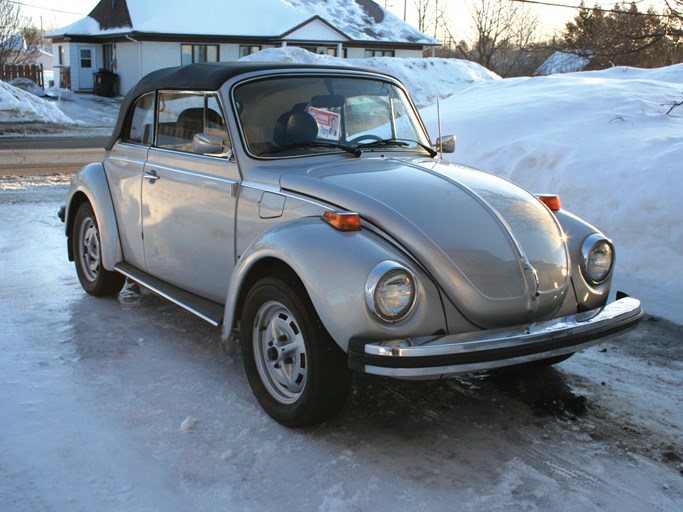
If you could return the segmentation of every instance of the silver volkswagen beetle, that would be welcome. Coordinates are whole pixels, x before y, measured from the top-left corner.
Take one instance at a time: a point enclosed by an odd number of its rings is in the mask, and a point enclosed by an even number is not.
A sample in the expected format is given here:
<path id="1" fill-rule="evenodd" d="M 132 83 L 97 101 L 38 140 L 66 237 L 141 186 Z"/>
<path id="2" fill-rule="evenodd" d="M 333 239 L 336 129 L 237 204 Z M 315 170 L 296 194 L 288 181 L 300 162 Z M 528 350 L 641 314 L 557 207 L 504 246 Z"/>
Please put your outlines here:
<path id="1" fill-rule="evenodd" d="M 259 63 L 218 63 L 164 69 L 149 74 L 127 95 L 103 162 L 87 165 L 74 177 L 61 218 L 65 221 L 69 255 L 84 289 L 94 296 L 117 295 L 127 277 L 222 329 L 224 340 L 240 340 L 247 377 L 258 401 L 268 414 L 284 425 L 298 427 L 324 421 L 339 410 L 348 394 L 352 370 L 395 378 L 426 379 L 527 363 L 553 364 L 615 332 L 633 325 L 643 316 L 639 301 L 621 294 L 607 303 L 615 257 L 613 245 L 599 230 L 561 208 L 557 195 L 534 195 L 503 178 L 442 160 L 438 153 L 453 151 L 455 137 L 442 137 L 433 145 L 403 85 L 391 76 L 360 69 Z"/>

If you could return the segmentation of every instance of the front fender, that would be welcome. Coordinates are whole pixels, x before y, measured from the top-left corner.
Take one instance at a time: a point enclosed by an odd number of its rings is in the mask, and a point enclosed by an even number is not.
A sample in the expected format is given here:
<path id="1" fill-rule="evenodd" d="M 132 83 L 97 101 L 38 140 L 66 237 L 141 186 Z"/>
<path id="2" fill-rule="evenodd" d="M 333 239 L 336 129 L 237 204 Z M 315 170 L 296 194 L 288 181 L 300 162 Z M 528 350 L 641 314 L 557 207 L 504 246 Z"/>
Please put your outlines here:
<path id="1" fill-rule="evenodd" d="M 82 168 L 73 178 L 67 197 L 65 212 L 65 224 L 66 234 L 70 241 L 72 230 L 73 220 L 80 205 L 85 199 L 91 204 L 98 224 L 100 237 L 102 264 L 106 270 L 113 270 L 115 264 L 123 260 L 116 217 L 112 199 L 104 168 L 102 163 L 91 163 Z M 69 242 L 69 259 L 74 260 L 71 251 L 71 246 Z"/>
<path id="2" fill-rule="evenodd" d="M 261 261 L 272 259 L 282 262 L 295 272 L 303 284 L 323 325 L 342 349 L 346 350 L 350 339 L 361 336 L 367 339 L 386 339 L 390 337 L 415 335 L 419 333 L 426 335 L 446 331 L 445 317 L 438 289 L 427 275 L 416 265 L 393 247 L 366 229 L 353 232 L 339 232 L 317 217 L 307 217 L 278 225 L 255 240 L 240 257 L 231 277 L 224 314 L 223 337 L 228 338 L 241 312 L 237 310 L 240 305 L 240 298 L 246 293 L 245 284 L 254 282 L 252 273 Z M 365 303 L 365 284 L 372 269 L 383 260 L 397 261 L 409 268 L 417 278 L 417 302 L 412 314 L 404 321 L 391 325 L 382 322 L 371 313 Z"/>
<path id="3" fill-rule="evenodd" d="M 571 261 L 571 276 L 576 296 L 576 301 L 582 310 L 596 309 L 606 304 L 610 290 L 612 278 L 612 273 L 602 284 L 594 285 L 587 282 L 580 268 L 581 254 L 581 247 L 585 239 L 592 234 L 596 233 L 604 236 L 599 230 L 582 219 L 565 210 L 554 211 L 566 235 Z"/>

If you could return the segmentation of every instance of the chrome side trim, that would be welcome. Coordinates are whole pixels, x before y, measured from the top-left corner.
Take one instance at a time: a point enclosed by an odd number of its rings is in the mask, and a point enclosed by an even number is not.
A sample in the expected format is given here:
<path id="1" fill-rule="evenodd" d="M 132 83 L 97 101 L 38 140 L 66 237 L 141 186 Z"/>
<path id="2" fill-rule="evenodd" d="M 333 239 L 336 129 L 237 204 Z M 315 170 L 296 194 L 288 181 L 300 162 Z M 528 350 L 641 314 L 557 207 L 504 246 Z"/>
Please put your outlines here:
<path id="1" fill-rule="evenodd" d="M 239 180 L 215 175 L 207 174 L 201 172 L 193 171 L 181 168 L 168 166 L 161 164 L 147 162 L 146 167 L 149 167 L 155 170 L 157 169 L 184 175 L 197 177 L 213 181 L 230 184 L 231 185 L 240 183 Z M 152 148 L 157 152 L 159 148 Z M 145 175 L 144 177 L 149 177 Z"/>
<path id="2" fill-rule="evenodd" d="M 410 378 L 433 377 L 512 365 L 574 352 L 599 342 L 602 337 L 634 325 L 641 319 L 643 313 L 639 300 L 626 296 L 601 308 L 553 320 L 509 328 L 454 335 L 437 336 L 367 343 L 358 342 L 354 345 L 363 351 L 350 349 L 350 361 L 353 367 L 363 365 L 362 370 L 368 373 Z"/>
<path id="3" fill-rule="evenodd" d="M 113 268 L 118 272 L 160 296 L 179 306 L 216 327 L 221 326 L 224 310 L 224 306 L 213 302 L 178 288 L 174 286 L 137 269 L 126 263 L 119 263 Z"/>

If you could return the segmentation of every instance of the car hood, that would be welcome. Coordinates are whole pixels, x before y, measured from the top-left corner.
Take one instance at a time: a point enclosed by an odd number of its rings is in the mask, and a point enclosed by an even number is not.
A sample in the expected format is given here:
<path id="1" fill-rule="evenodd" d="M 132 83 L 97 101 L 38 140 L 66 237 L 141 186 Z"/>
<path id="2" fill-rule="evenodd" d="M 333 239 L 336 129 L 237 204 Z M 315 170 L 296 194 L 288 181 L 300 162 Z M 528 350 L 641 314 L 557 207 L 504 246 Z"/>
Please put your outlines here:
<path id="1" fill-rule="evenodd" d="M 313 167 L 303 172 L 282 175 L 280 185 L 284 189 L 318 198 L 344 209 L 358 212 L 365 219 L 387 233 L 430 273 L 453 304 L 472 322 L 484 328 L 518 324 L 548 317 L 559 309 L 569 288 L 569 257 L 563 233 L 556 219 L 540 201 L 523 189 L 494 175 L 462 166 L 423 158 L 365 158 Z"/>

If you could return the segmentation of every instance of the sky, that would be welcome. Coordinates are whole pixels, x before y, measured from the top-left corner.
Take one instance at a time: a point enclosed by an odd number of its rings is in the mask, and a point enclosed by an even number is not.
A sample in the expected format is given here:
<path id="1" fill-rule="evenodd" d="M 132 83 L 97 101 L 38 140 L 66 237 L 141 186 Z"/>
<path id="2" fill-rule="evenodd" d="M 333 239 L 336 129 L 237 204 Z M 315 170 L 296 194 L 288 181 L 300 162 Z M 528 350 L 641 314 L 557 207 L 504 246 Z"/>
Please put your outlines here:
<path id="1" fill-rule="evenodd" d="M 10 0 L 21 5 L 23 14 L 33 20 L 35 26 L 40 27 L 41 23 L 41 16 L 44 29 L 61 27 L 69 24 L 87 15 L 97 5 L 98 0 L 40 0 Z M 551 35 L 557 30 L 561 30 L 566 22 L 573 18 L 576 11 L 570 8 L 535 5 L 528 5 L 528 9 L 537 14 L 542 24 L 542 31 L 544 35 Z M 469 12 L 469 7 L 474 0 L 440 0 L 442 4 L 447 5 L 447 15 L 453 32 L 459 33 L 458 38 L 465 38 L 471 24 Z M 416 17 L 415 0 L 375 0 L 380 4 L 402 18 L 404 10 L 404 2 L 407 2 L 407 8 L 408 22 L 416 26 Z M 580 0 L 542 0 L 548 2 L 569 5 L 579 5 Z M 586 0 L 587 5 L 599 3 L 606 7 L 613 5 L 613 1 Z M 640 10 L 645 10 L 650 3 L 662 2 L 659 0 L 646 0 L 641 2 L 643 6 Z"/>

